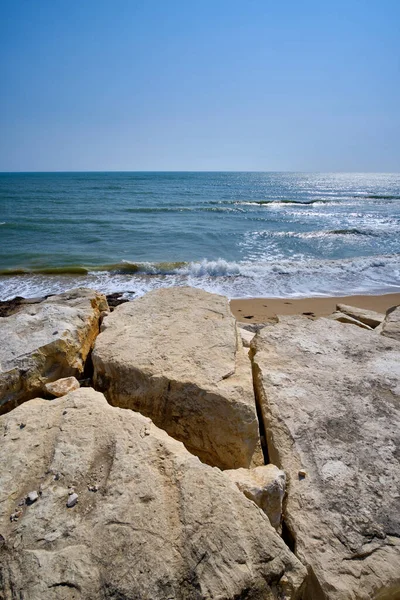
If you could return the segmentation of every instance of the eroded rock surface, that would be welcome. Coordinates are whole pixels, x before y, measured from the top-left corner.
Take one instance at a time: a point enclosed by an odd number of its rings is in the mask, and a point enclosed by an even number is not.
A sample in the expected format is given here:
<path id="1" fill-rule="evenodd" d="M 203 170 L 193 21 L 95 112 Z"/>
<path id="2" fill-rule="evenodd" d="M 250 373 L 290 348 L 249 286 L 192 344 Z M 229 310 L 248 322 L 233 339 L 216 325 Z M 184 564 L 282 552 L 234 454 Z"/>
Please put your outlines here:
<path id="1" fill-rule="evenodd" d="M 0 319 L 0 414 L 10 410 L 22 402 L 41 394 L 45 384 L 66 376 L 78 376 L 83 372 L 86 358 L 99 331 L 99 316 L 101 311 L 108 307 L 104 296 L 92 290 L 86 289 L 76 289 L 56 296 L 52 296 L 41 302 L 21 305 L 16 313 Z"/>
<path id="2" fill-rule="evenodd" d="M 262 330 L 252 344 L 255 378 L 267 434 L 270 460 L 285 471 L 288 478 L 288 494 L 284 514 L 285 522 L 295 539 L 295 553 L 309 568 L 308 588 L 305 597 L 320 600 L 342 600 L 399 599 L 400 592 L 400 342 L 326 319 L 312 321 L 298 317 L 280 317 L 280 324 Z"/>
<path id="3" fill-rule="evenodd" d="M 191 288 L 170 288 L 150 292 L 141 298 L 117 307 L 114 312 L 105 318 L 93 352 L 94 376 L 95 387 L 104 392 L 111 405 L 134 409 L 149 417 L 160 427 L 184 443 L 188 449 L 206 463 L 224 468 L 234 468 L 262 464 L 262 460 L 250 362 L 243 351 L 235 320 L 230 311 L 227 298 Z"/>
<path id="4" fill-rule="evenodd" d="M 278 530 L 280 529 L 282 514 L 282 503 L 285 492 L 286 482 L 286 478 L 285 473 L 274 465 L 270 464 L 250 469 L 245 469 L 241 468 L 232 470 L 223 471 L 245 496 L 257 504 L 268 516 L 272 526 Z"/>
<path id="5" fill-rule="evenodd" d="M 0 597 L 36 600 L 113 600 L 117 599 L 166 600 L 239 600 L 293 600 L 300 597 L 305 570 L 271 526 L 266 515 L 231 484 L 219 470 L 203 464 L 178 442 L 153 425 L 149 419 L 135 412 L 111 407 L 100 392 L 82 389 L 50 402 L 35 398 L 0 418 L 0 505 Z M 26 504 L 26 497 L 33 490 L 38 491 L 34 503 Z"/>

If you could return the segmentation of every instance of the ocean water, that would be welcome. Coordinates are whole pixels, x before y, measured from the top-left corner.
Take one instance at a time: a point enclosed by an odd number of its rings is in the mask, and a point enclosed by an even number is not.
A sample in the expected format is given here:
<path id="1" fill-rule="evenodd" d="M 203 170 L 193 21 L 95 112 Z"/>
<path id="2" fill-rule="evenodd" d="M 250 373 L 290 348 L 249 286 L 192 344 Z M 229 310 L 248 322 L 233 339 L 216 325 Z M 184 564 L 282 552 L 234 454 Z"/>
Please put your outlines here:
<path id="1" fill-rule="evenodd" d="M 394 292 L 400 290 L 400 174 L 364 174 L 256 173 L 222 172 L 114 173 L 40 173 L 0 174 L 0 299 L 55 293 L 78 286 L 90 286 L 105 292 L 126 291 L 131 298 L 161 286 L 190 285 L 234 297 L 294 297 Z"/>

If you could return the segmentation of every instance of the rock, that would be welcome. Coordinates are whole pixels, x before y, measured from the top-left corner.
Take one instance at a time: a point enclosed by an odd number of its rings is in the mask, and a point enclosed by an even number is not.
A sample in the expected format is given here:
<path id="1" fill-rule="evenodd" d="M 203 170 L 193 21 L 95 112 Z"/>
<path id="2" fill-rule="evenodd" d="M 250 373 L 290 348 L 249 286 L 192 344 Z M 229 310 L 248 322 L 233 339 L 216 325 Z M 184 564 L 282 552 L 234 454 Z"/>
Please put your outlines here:
<path id="1" fill-rule="evenodd" d="M 0 418 L 1 457 L 0 484 L 0 530 L 7 541 L 0 549 L 0 597 L 36 600 L 52 600 L 80 598 L 87 600 L 143 599 L 162 600 L 230 600 L 242 598 L 248 600 L 300 600 L 306 571 L 272 527 L 264 513 L 233 486 L 221 471 L 203 464 L 179 443 L 138 413 L 111 407 L 102 394 L 87 387 L 51 402 L 33 399 Z M 27 510 L 17 521 L 11 522 L 8 517 L 26 486 L 37 487 L 40 481 L 43 492 L 34 512 Z M 72 510 L 65 509 L 65 489 L 72 482 L 79 491 L 79 501 Z M 102 492 L 92 493 L 85 488 L 88 481 L 97 481 Z M 28 424 L 23 431 L 17 426 L 21 418 Z M 149 429 L 149 436 L 141 436 L 142 429 Z M 59 481 L 54 480 L 54 473 L 61 473 Z"/>
<path id="2" fill-rule="evenodd" d="M 244 347 L 246 348 L 250 348 L 251 341 L 252 341 L 256 334 L 245 329 L 241 328 L 239 328 L 239 330 L 242 342 Z"/>
<path id="3" fill-rule="evenodd" d="M 82 374 L 87 356 L 91 349 L 99 330 L 99 314 L 107 306 L 104 296 L 88 289 L 78 289 L 56 296 L 52 296 L 39 303 L 22 305 L 18 312 L 0 320 L 0 396 L 0 414 L 8 411 L 24 401 L 42 394 L 45 384 L 64 377 Z"/>
<path id="4" fill-rule="evenodd" d="M 62 378 L 50 383 L 45 384 L 44 388 L 46 392 L 56 397 L 60 397 L 78 389 L 79 389 L 80 385 L 79 381 L 74 377 L 70 377 Z"/>
<path id="5" fill-rule="evenodd" d="M 331 314 L 328 318 L 342 323 L 355 325 L 363 329 L 372 330 L 372 328 L 361 321 L 358 320 L 346 314 L 340 312 L 336 312 Z"/>
<path id="6" fill-rule="evenodd" d="M 110 311 L 113 311 L 115 307 L 119 306 L 119 305 L 124 303 L 129 302 L 129 299 L 123 297 L 123 292 L 115 292 L 117 293 L 108 294 L 106 297 L 107 301 Z"/>
<path id="7" fill-rule="evenodd" d="M 32 491 L 28 493 L 26 500 L 27 504 L 32 504 L 38 500 L 39 496 L 38 492 L 36 491 Z"/>
<path id="8" fill-rule="evenodd" d="M 77 504 L 78 500 L 78 495 L 77 493 L 73 493 L 69 495 L 69 496 L 66 504 L 68 508 L 72 508 L 73 507 Z"/>
<path id="9" fill-rule="evenodd" d="M 372 328 L 377 327 L 384 319 L 386 315 L 370 310 L 351 306 L 340 303 L 336 306 L 337 311 L 345 314 L 367 325 Z"/>
<path id="10" fill-rule="evenodd" d="M 282 513 L 282 503 L 285 492 L 286 478 L 285 473 L 272 464 L 260 466 L 250 470 L 241 468 L 233 470 L 227 470 L 223 473 L 228 476 L 245 495 L 248 498 L 257 504 L 268 516 L 272 526 L 278 530 L 280 529 Z"/>
<path id="11" fill-rule="evenodd" d="M 308 568 L 310 574 L 304 598 L 330 600 L 355 599 L 359 600 L 400 598 L 400 343 L 357 328 L 348 328 L 328 319 L 310 320 L 301 317 L 281 318 L 281 322 L 273 327 L 262 330 L 255 340 L 254 371 L 256 388 L 265 424 L 270 460 L 284 470 L 288 478 L 286 503 L 284 507 L 285 528 L 291 535 L 295 553 Z"/>
<path id="12" fill-rule="evenodd" d="M 381 335 L 400 341 L 400 306 L 391 308 L 387 311 L 385 319 L 382 325 Z"/>
<path id="13" fill-rule="evenodd" d="M 246 467 L 263 463 L 259 439 L 259 433 L 250 363 L 244 354 L 234 318 L 230 312 L 228 300 L 224 297 L 191 288 L 165 288 L 151 292 L 140 298 L 117 307 L 104 321 L 92 355 L 95 387 L 104 393 L 112 405 L 135 410 L 151 418 L 156 425 L 166 430 L 170 435 L 183 442 L 188 449 L 208 464 L 222 468 Z"/>

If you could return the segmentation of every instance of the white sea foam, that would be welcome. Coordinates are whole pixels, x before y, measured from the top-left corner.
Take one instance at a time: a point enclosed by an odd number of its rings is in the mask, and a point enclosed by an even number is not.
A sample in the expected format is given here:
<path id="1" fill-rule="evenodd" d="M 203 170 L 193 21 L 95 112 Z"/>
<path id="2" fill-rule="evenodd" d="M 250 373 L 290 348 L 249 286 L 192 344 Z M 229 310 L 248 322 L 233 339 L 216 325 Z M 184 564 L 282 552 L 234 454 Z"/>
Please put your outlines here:
<path id="1" fill-rule="evenodd" d="M 189 285 L 233 298 L 242 297 L 297 297 L 339 295 L 362 293 L 386 293 L 400 290 L 400 255 L 381 256 L 339 260 L 314 260 L 297 258 L 296 260 L 272 260 L 268 262 L 229 262 L 224 260 L 192 262 L 172 269 L 166 273 L 159 270 L 155 264 L 148 263 L 148 269 L 144 268 L 138 273 L 92 272 L 85 275 L 54 275 L 32 274 L 0 277 L 0 298 L 4 300 L 17 296 L 31 297 L 60 292 L 76 287 L 91 287 L 106 293 L 118 291 L 127 292 L 127 297 L 138 297 L 155 288 Z"/>

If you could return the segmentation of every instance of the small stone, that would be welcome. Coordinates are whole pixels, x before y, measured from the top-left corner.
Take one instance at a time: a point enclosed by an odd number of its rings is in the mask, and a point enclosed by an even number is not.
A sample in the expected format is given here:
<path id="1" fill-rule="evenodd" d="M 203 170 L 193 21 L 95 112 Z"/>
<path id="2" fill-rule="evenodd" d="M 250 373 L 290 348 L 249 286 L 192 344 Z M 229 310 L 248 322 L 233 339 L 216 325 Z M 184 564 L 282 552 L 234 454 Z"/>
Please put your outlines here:
<path id="1" fill-rule="evenodd" d="M 50 383 L 45 384 L 45 390 L 50 394 L 57 397 L 61 397 L 73 391 L 77 390 L 80 386 L 79 381 L 75 377 L 71 376 L 71 377 L 62 378 Z"/>
<path id="2" fill-rule="evenodd" d="M 307 474 L 306 470 L 302 469 L 301 468 L 298 472 L 298 475 L 300 479 L 304 479 L 305 478 Z"/>
<path id="3" fill-rule="evenodd" d="M 24 423 L 20 423 L 19 425 L 20 429 L 21 429 L 25 428 L 26 424 Z"/>
<path id="4" fill-rule="evenodd" d="M 78 501 L 78 494 L 74 493 L 72 493 L 69 497 L 67 501 L 66 506 L 69 508 L 73 508 L 71 507 L 75 506 Z"/>
<path id="5" fill-rule="evenodd" d="M 21 509 L 17 509 L 14 513 L 11 514 L 10 519 L 11 522 L 16 521 L 17 521 L 22 514 L 22 510 Z"/>
<path id="6" fill-rule="evenodd" d="M 30 492 L 29 492 L 26 498 L 26 504 L 32 504 L 38 500 L 39 496 L 38 492 L 36 491 L 32 491 Z"/>
<path id="7" fill-rule="evenodd" d="M 97 485 L 89 485 L 88 488 L 89 491 L 93 492 L 97 492 L 99 488 Z"/>
<path id="8" fill-rule="evenodd" d="M 71 486 L 71 487 L 68 488 L 68 494 L 70 495 L 74 494 L 75 490 L 75 488 Z"/>

